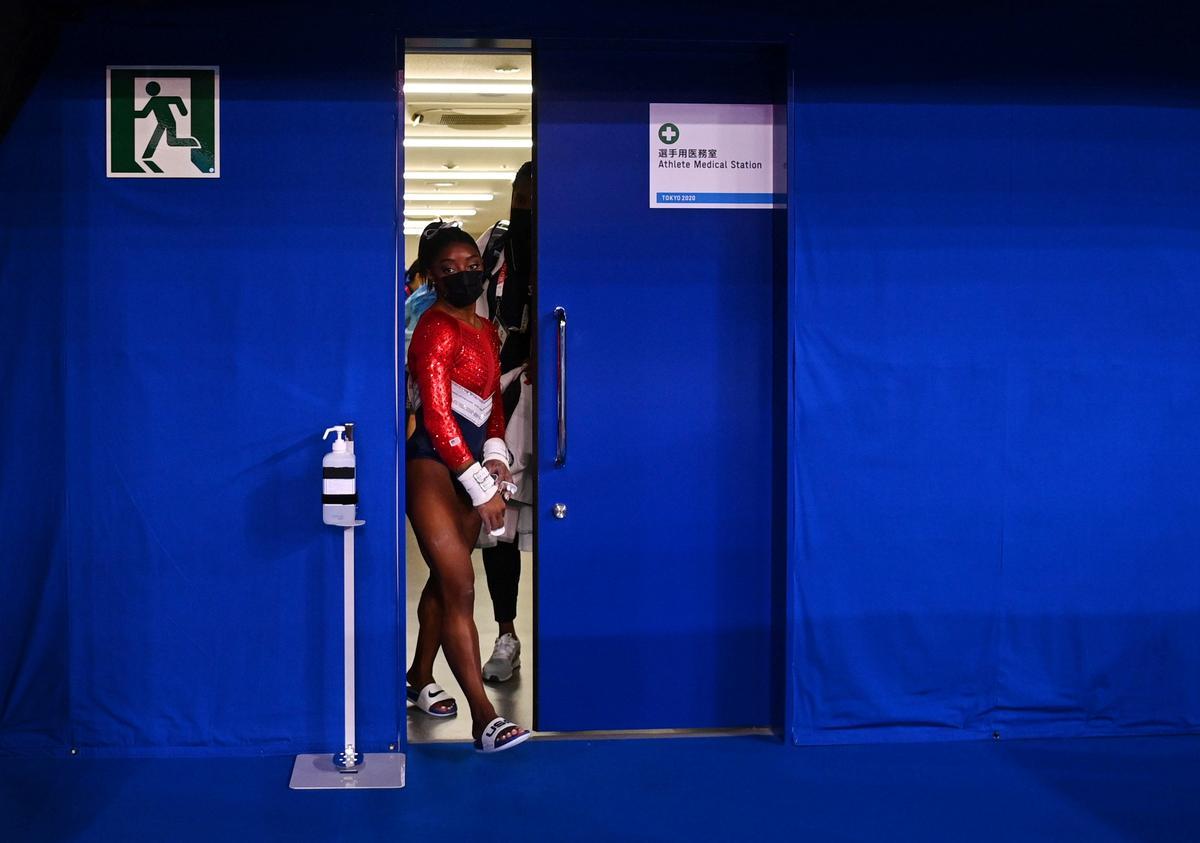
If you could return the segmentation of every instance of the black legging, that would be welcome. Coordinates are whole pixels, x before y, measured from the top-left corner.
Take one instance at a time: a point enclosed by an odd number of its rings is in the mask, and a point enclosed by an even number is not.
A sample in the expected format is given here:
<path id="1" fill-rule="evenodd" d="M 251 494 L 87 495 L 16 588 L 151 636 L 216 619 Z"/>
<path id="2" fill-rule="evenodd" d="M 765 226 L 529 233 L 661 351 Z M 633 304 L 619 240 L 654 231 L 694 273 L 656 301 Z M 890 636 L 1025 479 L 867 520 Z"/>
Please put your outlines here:
<path id="1" fill-rule="evenodd" d="M 482 552 L 488 588 L 493 604 L 495 621 L 500 624 L 515 621 L 521 564 L 521 557 L 517 542 L 502 542 L 492 547 L 484 547 Z"/>

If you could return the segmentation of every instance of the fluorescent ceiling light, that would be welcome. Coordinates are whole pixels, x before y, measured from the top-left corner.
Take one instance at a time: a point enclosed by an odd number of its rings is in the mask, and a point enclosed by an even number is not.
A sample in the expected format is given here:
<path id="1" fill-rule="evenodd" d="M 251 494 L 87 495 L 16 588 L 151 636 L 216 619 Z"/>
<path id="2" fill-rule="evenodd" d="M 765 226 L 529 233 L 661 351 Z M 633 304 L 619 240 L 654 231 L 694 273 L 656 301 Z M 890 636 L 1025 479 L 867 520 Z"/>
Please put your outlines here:
<path id="1" fill-rule="evenodd" d="M 405 208 L 404 213 L 405 218 L 414 217 L 420 218 L 437 217 L 467 217 L 476 215 L 477 210 L 469 208 Z"/>
<path id="2" fill-rule="evenodd" d="M 469 202 L 491 202 L 494 198 L 494 193 L 462 193 L 458 192 L 450 193 L 406 193 L 402 194 L 405 201 L 446 201 Z"/>
<path id="3" fill-rule="evenodd" d="M 419 93 L 426 94 L 448 94 L 509 95 L 532 94 L 532 84 L 527 82 L 432 82 L 410 81 L 403 84 L 403 92 L 407 94 Z"/>
<path id="4" fill-rule="evenodd" d="M 506 181 L 511 182 L 515 177 L 516 171 L 465 171 L 454 169 L 456 170 L 428 171 L 405 171 L 402 176 L 406 180 L 440 180 L 449 176 L 456 180 L 495 181 Z"/>
<path id="5" fill-rule="evenodd" d="M 404 139 L 403 144 L 404 148 L 466 148 L 527 149 L 532 147 L 532 140 L 519 138 L 434 138 L 414 137 Z"/>

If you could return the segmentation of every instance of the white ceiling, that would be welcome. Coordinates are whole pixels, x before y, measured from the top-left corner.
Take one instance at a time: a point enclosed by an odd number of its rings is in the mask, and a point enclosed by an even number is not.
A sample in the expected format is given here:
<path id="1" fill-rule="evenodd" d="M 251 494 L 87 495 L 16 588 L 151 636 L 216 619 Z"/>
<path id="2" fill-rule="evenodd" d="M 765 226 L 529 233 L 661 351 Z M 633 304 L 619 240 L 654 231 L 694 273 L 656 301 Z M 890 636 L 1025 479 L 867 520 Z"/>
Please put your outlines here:
<path id="1" fill-rule="evenodd" d="M 512 175 L 480 180 L 456 178 L 455 171 L 483 171 L 512 174 L 533 155 L 530 148 L 408 148 L 403 149 L 405 172 L 438 172 L 437 178 L 403 180 L 405 193 L 439 194 L 439 200 L 404 200 L 405 211 L 417 208 L 458 208 L 476 210 L 475 216 L 460 216 L 464 228 L 476 237 L 497 220 L 508 217 Z M 532 96 L 528 93 L 421 93 L 405 92 L 403 139 L 465 139 L 530 141 L 532 137 Z M 531 82 L 531 56 L 527 53 L 472 53 L 410 53 L 405 56 L 404 82 L 510 84 Z M 405 268 L 415 258 L 417 235 L 405 235 Z M 454 199 L 456 193 L 492 193 L 491 201 Z M 409 224 L 428 222 L 430 218 L 408 219 Z M 453 182 L 448 186 L 435 186 L 439 182 Z M 412 122 L 417 114 L 422 118 L 418 124 Z M 496 68 L 515 69 L 504 73 Z"/>

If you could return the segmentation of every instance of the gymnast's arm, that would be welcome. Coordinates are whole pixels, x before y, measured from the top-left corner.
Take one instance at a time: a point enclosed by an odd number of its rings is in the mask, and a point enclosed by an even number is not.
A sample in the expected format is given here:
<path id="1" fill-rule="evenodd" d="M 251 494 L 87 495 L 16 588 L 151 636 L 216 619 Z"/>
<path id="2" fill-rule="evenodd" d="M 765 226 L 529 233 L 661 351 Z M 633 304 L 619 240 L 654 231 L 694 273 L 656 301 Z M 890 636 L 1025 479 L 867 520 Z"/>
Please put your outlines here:
<path id="1" fill-rule="evenodd" d="M 460 349 L 461 340 L 456 320 L 431 309 L 420 320 L 413 335 L 409 351 L 409 370 L 416 378 L 420 396 L 422 419 L 434 447 L 440 457 L 457 477 L 475 462 L 452 411 L 451 370 Z"/>

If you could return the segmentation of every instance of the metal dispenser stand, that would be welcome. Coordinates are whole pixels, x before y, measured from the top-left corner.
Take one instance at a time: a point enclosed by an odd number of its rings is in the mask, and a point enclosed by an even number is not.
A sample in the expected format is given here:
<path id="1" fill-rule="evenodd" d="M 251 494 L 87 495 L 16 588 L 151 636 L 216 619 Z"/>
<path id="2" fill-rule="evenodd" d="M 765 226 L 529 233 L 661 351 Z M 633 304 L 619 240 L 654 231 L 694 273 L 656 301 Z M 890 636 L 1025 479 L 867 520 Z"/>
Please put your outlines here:
<path id="1" fill-rule="evenodd" d="M 335 754 L 301 754 L 296 756 L 290 783 L 290 789 L 370 789 L 403 788 L 405 784 L 405 755 L 401 753 L 361 753 L 356 749 L 355 721 L 354 528 L 366 522 L 357 519 L 352 525 L 344 527 L 344 596 L 344 748 Z"/>

